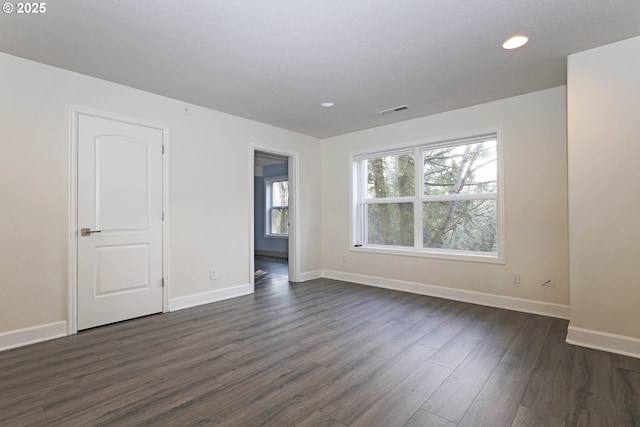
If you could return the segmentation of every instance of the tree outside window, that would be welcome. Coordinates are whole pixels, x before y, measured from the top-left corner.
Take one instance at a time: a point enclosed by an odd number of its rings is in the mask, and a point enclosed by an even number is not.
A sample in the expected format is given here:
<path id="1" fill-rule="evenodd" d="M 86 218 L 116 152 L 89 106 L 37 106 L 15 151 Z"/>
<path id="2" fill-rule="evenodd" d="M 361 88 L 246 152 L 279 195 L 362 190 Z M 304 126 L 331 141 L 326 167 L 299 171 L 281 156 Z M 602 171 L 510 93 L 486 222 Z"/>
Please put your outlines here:
<path id="1" fill-rule="evenodd" d="M 357 156 L 354 160 L 356 183 L 354 244 L 365 247 L 385 247 L 411 249 L 416 251 L 455 254 L 479 254 L 497 257 L 500 239 L 499 197 L 499 151 L 497 133 L 475 137 L 410 147 L 378 153 L 368 153 Z"/>

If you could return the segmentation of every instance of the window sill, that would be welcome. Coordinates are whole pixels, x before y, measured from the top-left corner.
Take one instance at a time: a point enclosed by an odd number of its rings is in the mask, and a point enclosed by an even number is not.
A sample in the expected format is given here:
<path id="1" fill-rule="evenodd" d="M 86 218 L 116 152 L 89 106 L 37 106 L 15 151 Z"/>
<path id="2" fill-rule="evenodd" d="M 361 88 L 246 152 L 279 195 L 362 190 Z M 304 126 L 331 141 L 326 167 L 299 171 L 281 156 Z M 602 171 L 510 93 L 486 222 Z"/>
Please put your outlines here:
<path id="1" fill-rule="evenodd" d="M 496 253 L 485 254 L 472 253 L 468 252 L 427 250 L 425 249 L 421 250 L 410 248 L 397 248 L 369 245 L 367 246 L 353 247 L 349 250 L 356 252 L 415 257 L 441 259 L 445 260 L 482 263 L 497 264 L 505 264 L 505 261 Z"/>
<path id="2" fill-rule="evenodd" d="M 265 234 L 264 236 L 265 238 L 282 239 L 288 239 L 288 235 L 284 234 Z"/>

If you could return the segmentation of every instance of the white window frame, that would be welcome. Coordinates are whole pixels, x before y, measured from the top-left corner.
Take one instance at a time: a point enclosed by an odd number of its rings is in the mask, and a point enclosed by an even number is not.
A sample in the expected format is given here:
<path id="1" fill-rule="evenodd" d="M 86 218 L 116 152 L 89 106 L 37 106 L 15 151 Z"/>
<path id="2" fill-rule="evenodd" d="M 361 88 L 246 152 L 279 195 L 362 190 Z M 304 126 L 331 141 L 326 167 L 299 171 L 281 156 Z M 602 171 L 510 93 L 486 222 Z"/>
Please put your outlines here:
<path id="1" fill-rule="evenodd" d="M 286 207 L 288 211 L 289 206 L 272 206 L 272 184 L 278 182 L 289 181 L 288 176 L 277 176 L 275 177 L 270 177 L 264 178 L 265 190 L 265 237 L 270 238 L 281 238 L 283 239 L 288 238 L 288 233 L 271 233 L 271 210 L 274 208 L 282 208 Z"/>
<path id="2" fill-rule="evenodd" d="M 502 128 L 493 128 L 476 132 L 449 136 L 384 147 L 373 150 L 364 150 L 350 153 L 349 159 L 352 170 L 350 178 L 351 200 L 351 251 L 423 257 L 455 260 L 504 264 L 505 243 L 504 234 L 504 196 L 502 141 Z M 425 196 L 423 179 L 417 179 L 415 196 L 394 197 L 377 199 L 367 199 L 366 194 L 367 175 L 362 161 L 383 156 L 414 153 L 415 177 L 422 177 L 423 167 L 421 160 L 423 151 L 432 149 L 478 142 L 490 138 L 496 138 L 497 164 L 497 191 L 493 193 Z M 497 252 L 478 252 L 447 249 L 422 248 L 422 229 L 423 203 L 431 201 L 470 200 L 480 200 L 489 199 L 496 200 L 496 208 Z M 414 246 L 410 247 L 364 244 L 366 233 L 366 219 L 364 212 L 364 205 L 384 203 L 402 203 L 411 202 L 414 207 Z"/>

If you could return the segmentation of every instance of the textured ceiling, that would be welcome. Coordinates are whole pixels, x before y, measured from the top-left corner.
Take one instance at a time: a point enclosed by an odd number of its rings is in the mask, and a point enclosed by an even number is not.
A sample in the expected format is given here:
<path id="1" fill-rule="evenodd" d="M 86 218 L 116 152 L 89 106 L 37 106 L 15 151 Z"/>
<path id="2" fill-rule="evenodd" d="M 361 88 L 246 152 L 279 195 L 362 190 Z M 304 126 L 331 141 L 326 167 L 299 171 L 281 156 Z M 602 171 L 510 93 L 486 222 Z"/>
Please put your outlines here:
<path id="1" fill-rule="evenodd" d="M 271 0 L 149 1 L 59 0 L 47 2 L 47 12 L 40 15 L 0 14 L 0 51 L 163 95 L 317 137 L 326 137 L 566 84 L 566 55 L 640 35 L 640 0 Z M 501 46 L 505 39 L 518 32 L 530 37 L 529 45 L 514 51 L 504 51 Z M 409 110 L 380 116 L 379 111 L 407 103 Z M 318 103 L 325 98 L 335 100 L 336 107 L 324 110 Z"/>

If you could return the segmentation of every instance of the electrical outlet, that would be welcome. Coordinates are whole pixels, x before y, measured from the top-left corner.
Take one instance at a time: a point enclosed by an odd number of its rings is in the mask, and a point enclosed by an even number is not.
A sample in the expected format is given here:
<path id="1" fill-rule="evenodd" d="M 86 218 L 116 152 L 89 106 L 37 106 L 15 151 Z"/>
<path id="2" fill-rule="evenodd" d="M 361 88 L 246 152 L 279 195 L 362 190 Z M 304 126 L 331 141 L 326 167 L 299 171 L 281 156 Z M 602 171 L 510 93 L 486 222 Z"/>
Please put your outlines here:
<path id="1" fill-rule="evenodd" d="M 542 284 L 543 287 L 555 287 L 555 280 L 553 275 L 547 275 Z"/>
<path id="2" fill-rule="evenodd" d="M 512 283 L 517 284 L 521 283 L 520 282 L 520 274 L 519 272 L 516 272 L 512 273 Z"/>
<path id="3" fill-rule="evenodd" d="M 211 269 L 210 272 L 210 279 L 213 280 L 217 280 L 217 271 L 215 269 Z"/>

